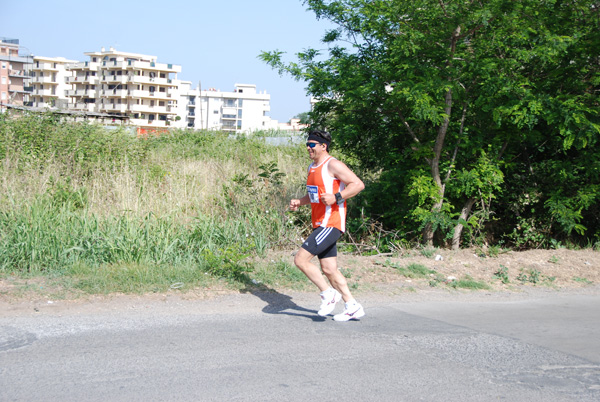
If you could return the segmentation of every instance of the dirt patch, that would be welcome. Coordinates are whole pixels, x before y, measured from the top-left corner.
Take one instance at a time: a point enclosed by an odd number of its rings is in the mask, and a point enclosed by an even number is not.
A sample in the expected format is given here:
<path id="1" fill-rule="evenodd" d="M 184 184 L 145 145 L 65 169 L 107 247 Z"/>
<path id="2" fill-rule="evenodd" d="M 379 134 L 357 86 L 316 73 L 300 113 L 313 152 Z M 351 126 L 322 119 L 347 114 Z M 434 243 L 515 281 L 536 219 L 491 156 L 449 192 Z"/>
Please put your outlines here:
<path id="1" fill-rule="evenodd" d="M 467 249 L 456 251 L 438 249 L 426 253 L 416 250 L 409 250 L 400 254 L 367 256 L 344 254 L 338 256 L 339 267 L 347 278 L 352 289 L 359 292 L 371 292 L 396 293 L 408 290 L 430 289 L 434 287 L 452 287 L 453 282 L 468 278 L 487 285 L 491 291 L 518 291 L 523 287 L 546 287 L 556 289 L 573 289 L 586 287 L 600 283 L 600 252 L 591 250 L 571 250 L 563 249 L 553 250 L 503 251 L 493 255 L 480 249 Z M 415 265 L 431 271 L 425 277 L 417 278 L 406 277 L 402 272 Z M 292 251 L 272 253 L 268 258 L 292 261 Z"/>
<path id="2" fill-rule="evenodd" d="M 468 249 L 460 251 L 436 250 L 425 255 L 418 251 L 410 251 L 398 256 L 383 256 L 359 257 L 346 255 L 340 256 L 340 267 L 349 271 L 349 281 L 367 285 L 390 284 L 409 286 L 416 288 L 451 285 L 453 281 L 469 278 L 474 281 L 484 283 L 494 290 L 509 290 L 524 286 L 547 286 L 557 288 L 578 288 L 600 283 L 600 252 L 589 250 L 532 250 L 519 252 L 507 251 L 491 256 L 481 250 Z M 407 278 L 401 274 L 402 268 L 409 268 L 412 264 L 425 267 L 433 272 L 428 274 L 429 278 Z"/>

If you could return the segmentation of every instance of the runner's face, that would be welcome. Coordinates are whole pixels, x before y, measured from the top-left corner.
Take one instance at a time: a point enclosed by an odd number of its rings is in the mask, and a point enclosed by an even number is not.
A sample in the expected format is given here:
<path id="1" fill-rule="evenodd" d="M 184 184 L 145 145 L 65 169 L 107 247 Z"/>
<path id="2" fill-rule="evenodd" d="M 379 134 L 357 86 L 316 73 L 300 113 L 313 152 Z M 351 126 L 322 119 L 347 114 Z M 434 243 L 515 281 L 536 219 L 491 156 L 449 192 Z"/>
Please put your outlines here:
<path id="1" fill-rule="evenodd" d="M 325 145 L 313 140 L 314 141 L 308 141 L 307 144 L 307 149 L 309 153 L 309 157 L 314 160 L 322 153 L 325 148 Z"/>

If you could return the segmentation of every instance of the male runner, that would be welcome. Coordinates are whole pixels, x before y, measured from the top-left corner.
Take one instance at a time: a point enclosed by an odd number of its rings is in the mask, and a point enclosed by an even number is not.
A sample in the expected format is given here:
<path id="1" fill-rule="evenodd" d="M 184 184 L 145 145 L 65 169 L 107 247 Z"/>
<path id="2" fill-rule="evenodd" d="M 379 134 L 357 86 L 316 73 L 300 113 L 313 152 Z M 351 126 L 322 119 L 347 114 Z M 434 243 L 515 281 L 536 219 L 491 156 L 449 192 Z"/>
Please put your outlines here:
<path id="1" fill-rule="evenodd" d="M 294 264 L 319 288 L 322 302 L 318 314 L 322 317 L 332 313 L 338 301 L 343 298 L 345 305 L 344 311 L 334 316 L 334 320 L 339 321 L 357 320 L 365 315 L 364 309 L 351 295 L 346 279 L 337 267 L 337 252 L 336 243 L 345 230 L 346 210 L 346 199 L 353 197 L 364 189 L 364 184 L 345 164 L 329 155 L 329 146 L 331 142 L 331 135 L 325 131 L 314 130 L 309 133 L 306 146 L 312 162 L 308 170 L 307 193 L 303 198 L 290 200 L 290 210 L 295 211 L 302 205 L 311 204 L 313 232 L 304 243 L 295 256 Z M 322 272 L 330 280 L 328 284 L 318 267 L 310 262 L 314 255 L 318 256 Z"/>

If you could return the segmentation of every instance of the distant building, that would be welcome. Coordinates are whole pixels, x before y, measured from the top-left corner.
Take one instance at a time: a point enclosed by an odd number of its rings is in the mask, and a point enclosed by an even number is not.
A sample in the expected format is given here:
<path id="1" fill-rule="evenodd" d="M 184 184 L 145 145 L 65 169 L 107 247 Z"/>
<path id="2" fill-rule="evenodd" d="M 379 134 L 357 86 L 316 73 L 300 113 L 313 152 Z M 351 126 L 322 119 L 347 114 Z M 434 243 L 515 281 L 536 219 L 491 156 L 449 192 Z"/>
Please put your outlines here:
<path id="1" fill-rule="evenodd" d="M 191 83 L 184 80 L 181 84 L 179 94 L 179 114 L 182 118 L 181 126 L 194 129 L 217 130 L 232 132 L 249 132 L 267 129 L 271 119 L 267 114 L 270 110 L 270 95 L 265 92 L 257 92 L 256 85 L 246 84 L 235 84 L 234 90 L 230 92 L 222 92 L 213 88 L 205 90 L 191 89 Z"/>
<path id="2" fill-rule="evenodd" d="M 90 57 L 88 61 L 76 63 L 69 66 L 72 76 L 68 79 L 71 86 L 69 108 L 75 110 L 114 114 L 115 115 L 130 116 L 130 123 L 139 127 L 162 128 L 169 127 L 176 116 L 178 79 L 176 74 L 181 71 L 181 66 L 156 62 L 156 56 L 119 52 L 112 48 L 106 51 L 103 47 L 100 52 L 84 53 Z"/>
<path id="3" fill-rule="evenodd" d="M 254 84 L 235 84 L 233 91 L 225 92 L 211 88 L 206 89 L 192 88 L 191 82 L 177 80 L 177 73 L 181 72 L 181 66 L 157 62 L 156 56 L 123 52 L 113 49 L 85 53 L 89 60 L 81 62 L 58 57 L 34 57 L 30 70 L 26 73 L 23 66 L 27 59 L 18 56 L 18 40 L 12 40 L 6 43 L 2 42 L 2 103 L 13 103 L 17 106 L 30 106 L 37 110 L 47 109 L 68 111 L 69 116 L 92 116 L 104 118 L 114 115 L 116 123 L 127 122 L 131 125 L 143 128 L 143 132 L 150 132 L 154 129 L 181 128 L 216 130 L 239 133 L 273 129 L 296 130 L 296 125 L 280 125 L 268 116 L 270 109 L 270 96 L 266 91 L 258 92 Z M 32 79 L 30 102 L 24 103 L 24 79 Z"/>
<path id="4" fill-rule="evenodd" d="M 30 57 L 23 57 L 19 55 L 20 48 L 18 39 L 0 38 L 0 104 L 5 105 L 13 105 L 22 106 L 28 101 L 29 89 L 27 85 L 29 79 L 28 72 L 28 68 L 31 62 Z"/>
<path id="5" fill-rule="evenodd" d="M 69 100 L 71 85 L 68 81 L 72 74 L 67 68 L 69 64 L 78 62 L 60 57 L 56 58 L 38 56 L 34 56 L 31 68 L 31 82 L 32 90 L 29 105 L 35 108 L 50 108 L 55 107 L 63 109 L 67 109 Z"/>

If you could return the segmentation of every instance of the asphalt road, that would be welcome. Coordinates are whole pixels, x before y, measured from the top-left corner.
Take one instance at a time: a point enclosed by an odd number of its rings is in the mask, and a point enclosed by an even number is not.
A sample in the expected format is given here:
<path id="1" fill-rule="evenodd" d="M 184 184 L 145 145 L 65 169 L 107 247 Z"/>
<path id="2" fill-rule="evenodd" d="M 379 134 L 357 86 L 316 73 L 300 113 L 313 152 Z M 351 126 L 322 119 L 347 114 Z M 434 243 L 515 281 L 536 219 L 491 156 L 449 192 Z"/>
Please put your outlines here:
<path id="1" fill-rule="evenodd" d="M 15 307 L 5 303 L 0 308 L 0 401 L 416 401 L 600 401 L 600 292 L 576 293 L 557 292 L 541 296 L 505 297 L 496 295 L 471 297 L 422 296 L 413 300 L 400 297 L 363 299 L 367 314 L 360 322 L 339 323 L 316 316 L 315 295 L 267 293 L 249 293 L 196 302 L 174 297 L 157 300 L 132 299 L 126 302 L 93 303 L 74 306 L 61 302 Z"/>

